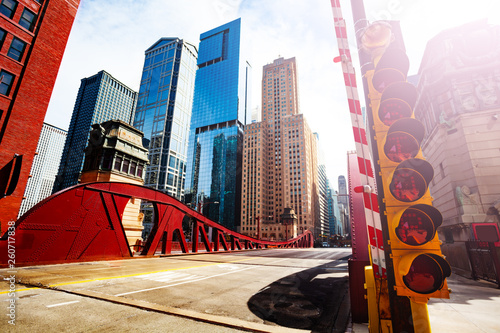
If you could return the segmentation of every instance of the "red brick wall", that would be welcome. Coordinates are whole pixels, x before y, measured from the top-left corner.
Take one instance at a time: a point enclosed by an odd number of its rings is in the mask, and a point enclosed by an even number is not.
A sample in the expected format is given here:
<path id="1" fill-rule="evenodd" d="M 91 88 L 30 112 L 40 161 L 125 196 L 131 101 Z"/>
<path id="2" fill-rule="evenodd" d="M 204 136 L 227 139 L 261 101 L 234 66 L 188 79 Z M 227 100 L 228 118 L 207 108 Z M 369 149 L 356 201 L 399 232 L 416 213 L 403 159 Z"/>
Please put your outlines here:
<path id="1" fill-rule="evenodd" d="M 1 234 L 5 231 L 8 221 L 16 220 L 26 185 L 47 108 L 67 41 L 80 0 L 45 0 L 40 9 L 38 21 L 33 33 L 28 32 L 17 24 L 22 13 L 24 6 L 34 9 L 39 7 L 34 0 L 20 0 L 14 18 L 10 20 L 0 15 L 0 26 L 8 32 L 8 37 L 0 51 L 0 67 L 16 75 L 16 79 L 9 95 L 10 100 L 0 94 L 0 108 L 3 112 L 0 121 L 0 169 L 10 162 L 15 153 L 23 155 L 23 163 L 19 182 L 14 193 L 10 196 L 0 199 L 0 214 Z M 6 56 L 13 34 L 29 44 L 19 64 Z"/>

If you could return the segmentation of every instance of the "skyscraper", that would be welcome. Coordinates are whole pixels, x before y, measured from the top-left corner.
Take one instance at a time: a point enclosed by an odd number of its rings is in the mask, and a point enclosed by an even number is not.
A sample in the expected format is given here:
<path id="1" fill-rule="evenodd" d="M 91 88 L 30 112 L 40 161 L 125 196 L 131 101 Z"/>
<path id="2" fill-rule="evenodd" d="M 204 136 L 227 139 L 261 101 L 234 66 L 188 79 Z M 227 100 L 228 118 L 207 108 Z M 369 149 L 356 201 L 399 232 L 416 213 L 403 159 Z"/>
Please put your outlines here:
<path id="1" fill-rule="evenodd" d="M 186 201 L 212 219 L 234 230 L 238 229 L 240 222 L 241 194 L 241 165 L 244 125 L 250 122 L 251 110 L 249 106 L 251 66 L 242 53 L 240 43 L 241 20 L 237 19 L 200 35 L 200 39 L 195 86 L 188 154 L 186 184 Z"/>
<path id="2" fill-rule="evenodd" d="M 347 189 L 347 185 L 345 176 L 341 175 L 338 178 L 339 197 L 338 202 L 344 206 L 344 209 L 348 209 L 348 202 Z"/>
<path id="3" fill-rule="evenodd" d="M 84 161 L 84 149 L 88 142 L 90 130 L 93 124 L 99 124 L 111 119 L 120 120 L 130 124 L 136 107 L 137 93 L 104 71 L 101 71 L 95 75 L 81 80 L 81 85 L 79 89 L 70 124 L 53 192 L 56 192 L 63 189 L 77 184 Z"/>
<path id="4" fill-rule="evenodd" d="M 0 222 L 2 235 L 7 227 L 7 222 L 16 220 L 29 175 L 43 123 L 52 91 L 55 82 L 66 44 L 80 0 L 52 0 L 48 1 L 32 0 L 17 1 L 13 0 L 3 0 L 0 9 L 0 121 Z"/>
<path id="5" fill-rule="evenodd" d="M 334 190 L 330 187 L 330 183 L 328 177 L 326 180 L 327 194 L 326 198 L 327 198 L 328 215 L 329 227 L 329 232 L 330 236 L 334 236 L 337 232 L 336 228 L 337 220 L 335 213 L 338 208 L 335 207 L 337 204 L 335 200 L 334 199 Z"/>
<path id="6" fill-rule="evenodd" d="M 327 241 L 330 234 L 329 228 L 328 204 L 327 199 L 328 181 L 326 173 L 326 164 L 325 166 L 323 151 L 320 147 L 319 134 L 314 132 L 318 142 L 318 150 L 317 154 L 318 158 L 318 189 L 319 193 L 318 197 L 318 201 L 315 222 L 316 220 L 315 230 L 315 234 L 321 237 L 323 241 Z"/>
<path id="7" fill-rule="evenodd" d="M 339 186 L 338 200 L 340 215 L 339 221 L 342 226 L 342 232 L 347 235 L 349 228 L 349 200 L 347 188 L 347 184 L 345 176 L 342 175 L 338 177 L 338 188 Z"/>
<path id="8" fill-rule="evenodd" d="M 299 112 L 297 70 L 295 58 L 286 59 L 280 58 L 263 67 L 262 92 L 262 122 L 252 123 L 245 128 L 243 171 L 243 198 L 241 214 L 241 232 L 253 236 L 259 235 L 263 238 L 272 239 L 284 239 L 289 230 L 279 222 L 285 208 L 292 208 L 298 217 L 297 231 L 301 234 L 305 229 L 314 232 L 315 223 L 319 223 L 318 203 L 319 197 L 317 154 L 317 139 L 310 129 L 305 118 Z"/>
<path id="9" fill-rule="evenodd" d="M 194 46 L 178 38 L 162 38 L 145 51 L 145 60 L 133 126 L 144 132 L 144 146 L 149 149 L 149 165 L 146 172 L 145 185 L 165 192 L 182 200 L 184 195 L 189 126 L 190 126 L 196 67 L 197 50 Z"/>
<path id="10" fill-rule="evenodd" d="M 28 180 L 24 195 L 25 199 L 23 201 L 19 213 L 19 217 L 27 211 L 36 204 L 47 197 L 51 195 L 54 183 L 67 134 L 67 131 L 61 129 L 43 122 L 43 125 L 32 166 L 30 174 L 31 176 Z"/>

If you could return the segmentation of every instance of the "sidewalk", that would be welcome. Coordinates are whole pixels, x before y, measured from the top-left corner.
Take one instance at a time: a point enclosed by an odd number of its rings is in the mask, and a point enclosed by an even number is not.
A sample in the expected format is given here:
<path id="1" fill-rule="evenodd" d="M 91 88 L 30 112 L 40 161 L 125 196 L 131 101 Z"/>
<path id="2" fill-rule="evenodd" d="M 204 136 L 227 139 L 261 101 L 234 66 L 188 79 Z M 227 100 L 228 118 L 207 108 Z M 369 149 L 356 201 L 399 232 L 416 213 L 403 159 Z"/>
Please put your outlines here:
<path id="1" fill-rule="evenodd" d="M 500 289 L 498 289 L 496 284 L 480 280 L 476 281 L 453 274 L 448 280 L 448 287 L 453 291 L 450 295 L 450 299 L 429 299 L 428 308 L 432 332 L 459 333 L 500 333 Z M 368 332 L 368 324 L 353 324 L 352 328 L 352 332 L 361 333 Z"/>

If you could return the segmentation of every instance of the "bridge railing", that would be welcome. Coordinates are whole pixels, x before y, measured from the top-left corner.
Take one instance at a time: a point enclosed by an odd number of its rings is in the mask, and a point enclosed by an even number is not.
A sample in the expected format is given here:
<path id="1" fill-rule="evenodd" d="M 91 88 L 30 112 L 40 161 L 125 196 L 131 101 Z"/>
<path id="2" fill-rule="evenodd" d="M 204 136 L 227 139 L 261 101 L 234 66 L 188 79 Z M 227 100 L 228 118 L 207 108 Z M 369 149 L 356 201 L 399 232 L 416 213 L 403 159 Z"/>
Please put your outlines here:
<path id="1" fill-rule="evenodd" d="M 174 198 L 154 189 L 132 184 L 111 182 L 101 182 L 77 185 L 59 192 L 47 198 L 33 207 L 17 221 L 9 223 L 9 228 L 0 239 L 0 267 L 7 267 L 84 261 L 121 259 L 134 257 L 134 247 L 138 251 L 135 256 L 152 256 L 176 252 L 189 253 L 246 250 L 271 247 L 285 248 L 313 246 L 313 236 L 310 230 L 288 241 L 276 242 L 258 239 L 235 232 L 213 221 L 193 210 Z M 129 244 L 123 222 L 123 211 L 132 198 L 146 201 L 151 204 L 154 210 L 154 220 L 150 235 L 143 244 Z M 187 243 L 182 223 L 186 215 L 191 222 L 187 231 L 193 241 Z M 207 233 L 207 228 L 212 228 L 212 238 Z"/>

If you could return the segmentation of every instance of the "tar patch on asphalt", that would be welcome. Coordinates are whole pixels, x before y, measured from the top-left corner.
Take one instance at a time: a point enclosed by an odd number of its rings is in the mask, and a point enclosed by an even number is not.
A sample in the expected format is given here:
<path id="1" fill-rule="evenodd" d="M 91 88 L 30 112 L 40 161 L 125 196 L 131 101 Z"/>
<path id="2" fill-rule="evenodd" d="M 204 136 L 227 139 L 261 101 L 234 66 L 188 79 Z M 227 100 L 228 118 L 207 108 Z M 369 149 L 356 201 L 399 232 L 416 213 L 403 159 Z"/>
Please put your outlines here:
<path id="1" fill-rule="evenodd" d="M 346 325 L 343 321 L 348 319 L 338 313 L 345 313 L 340 307 L 345 307 L 348 300 L 348 276 L 331 276 L 327 270 L 320 266 L 290 275 L 274 282 L 267 286 L 251 297 L 247 304 L 250 310 L 256 315 L 265 321 L 272 322 L 285 327 L 310 330 L 314 332 L 332 332 L 333 328 Z"/>

